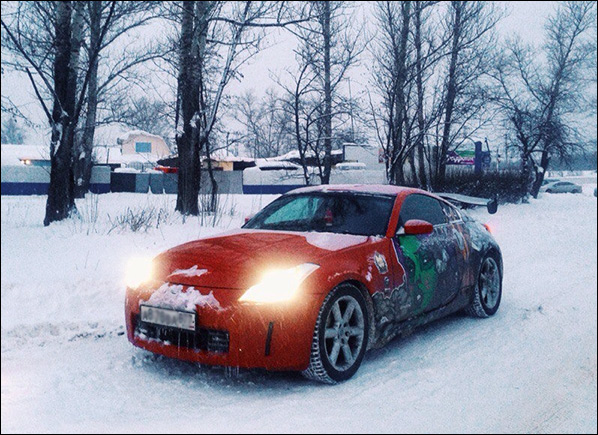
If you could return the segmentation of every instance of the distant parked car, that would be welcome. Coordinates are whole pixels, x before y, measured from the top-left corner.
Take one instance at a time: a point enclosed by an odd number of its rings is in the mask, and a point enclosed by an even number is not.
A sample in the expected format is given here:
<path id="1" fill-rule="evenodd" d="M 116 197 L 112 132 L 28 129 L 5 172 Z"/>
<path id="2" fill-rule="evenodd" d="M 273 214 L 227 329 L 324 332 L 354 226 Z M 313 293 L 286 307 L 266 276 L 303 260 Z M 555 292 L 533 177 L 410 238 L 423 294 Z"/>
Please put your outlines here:
<path id="1" fill-rule="evenodd" d="M 582 188 L 581 186 L 571 182 L 561 181 L 555 181 L 557 182 L 552 182 L 545 185 L 541 187 L 540 191 L 548 193 L 582 193 Z"/>

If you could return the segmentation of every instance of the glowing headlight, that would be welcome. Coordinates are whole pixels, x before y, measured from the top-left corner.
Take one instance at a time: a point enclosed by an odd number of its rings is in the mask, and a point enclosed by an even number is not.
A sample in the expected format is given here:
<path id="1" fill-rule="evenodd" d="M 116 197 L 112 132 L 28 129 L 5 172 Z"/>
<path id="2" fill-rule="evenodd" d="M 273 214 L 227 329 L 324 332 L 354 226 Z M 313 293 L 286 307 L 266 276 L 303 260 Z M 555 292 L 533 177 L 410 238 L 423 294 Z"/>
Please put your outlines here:
<path id="1" fill-rule="evenodd" d="M 153 270 L 153 263 L 151 258 L 133 258 L 128 261 L 125 277 L 125 284 L 130 288 L 134 289 L 152 278 Z"/>
<path id="2" fill-rule="evenodd" d="M 301 284 L 312 272 L 319 268 L 318 264 L 306 263 L 290 269 L 268 271 L 264 276 L 261 282 L 249 288 L 240 299 L 242 301 L 247 301 L 259 303 L 272 303 L 286 301 L 293 297 Z"/>

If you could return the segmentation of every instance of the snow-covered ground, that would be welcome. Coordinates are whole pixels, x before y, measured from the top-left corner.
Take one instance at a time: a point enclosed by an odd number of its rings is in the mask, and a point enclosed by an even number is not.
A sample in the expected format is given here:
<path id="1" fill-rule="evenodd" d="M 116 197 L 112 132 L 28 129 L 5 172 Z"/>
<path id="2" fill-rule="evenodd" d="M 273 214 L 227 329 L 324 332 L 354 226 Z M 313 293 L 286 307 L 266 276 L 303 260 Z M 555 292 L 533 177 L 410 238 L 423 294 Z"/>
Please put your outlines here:
<path id="1" fill-rule="evenodd" d="M 597 208 L 593 182 L 580 195 L 546 195 L 527 204 L 502 206 L 493 217 L 476 210 L 473 214 L 490 224 L 502 248 L 505 262 L 504 297 L 498 315 L 484 321 L 456 314 L 368 354 L 358 374 L 348 382 L 333 387 L 309 383 L 296 374 L 255 371 L 232 372 L 163 358 L 132 347 L 123 334 L 123 274 L 128 257 L 153 255 L 176 244 L 242 224 L 244 217 L 267 204 L 273 197 L 231 196 L 221 199 L 222 216 L 213 228 L 211 218 L 182 220 L 173 213 L 175 197 L 113 193 L 79 201 L 80 219 L 42 228 L 45 197 L 1 197 L 1 420 L 2 432 L 279 432 L 597 432 Z M 115 223 L 127 209 L 161 212 L 161 223 L 141 233 L 125 230 Z"/>

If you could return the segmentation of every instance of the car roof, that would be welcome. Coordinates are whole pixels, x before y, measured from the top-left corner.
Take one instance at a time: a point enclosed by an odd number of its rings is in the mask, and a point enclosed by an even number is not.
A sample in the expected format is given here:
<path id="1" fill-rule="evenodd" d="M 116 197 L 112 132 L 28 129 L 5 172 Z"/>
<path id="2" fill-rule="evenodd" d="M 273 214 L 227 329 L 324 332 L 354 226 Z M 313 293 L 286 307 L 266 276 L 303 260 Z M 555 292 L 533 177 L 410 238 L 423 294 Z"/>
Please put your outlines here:
<path id="1" fill-rule="evenodd" d="M 421 193 L 430 194 L 429 192 L 414 188 L 393 185 L 373 184 L 337 184 L 333 185 L 318 185 L 299 188 L 291 191 L 289 194 L 295 194 L 317 192 L 348 192 L 372 194 L 379 194 L 396 196 L 402 193 Z"/>

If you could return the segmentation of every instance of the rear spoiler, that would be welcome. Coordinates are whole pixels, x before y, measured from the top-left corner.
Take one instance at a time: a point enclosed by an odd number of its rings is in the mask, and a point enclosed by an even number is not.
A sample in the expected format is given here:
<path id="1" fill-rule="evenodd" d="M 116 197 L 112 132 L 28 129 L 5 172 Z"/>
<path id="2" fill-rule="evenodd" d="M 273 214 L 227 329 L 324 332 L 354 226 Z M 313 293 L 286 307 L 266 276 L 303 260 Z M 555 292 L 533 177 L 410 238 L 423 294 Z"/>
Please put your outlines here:
<path id="1" fill-rule="evenodd" d="M 485 206 L 489 214 L 496 214 L 498 207 L 498 202 L 496 198 L 492 199 L 481 198 L 451 193 L 436 193 L 436 195 L 456 205 L 464 208 L 480 206 Z"/>

